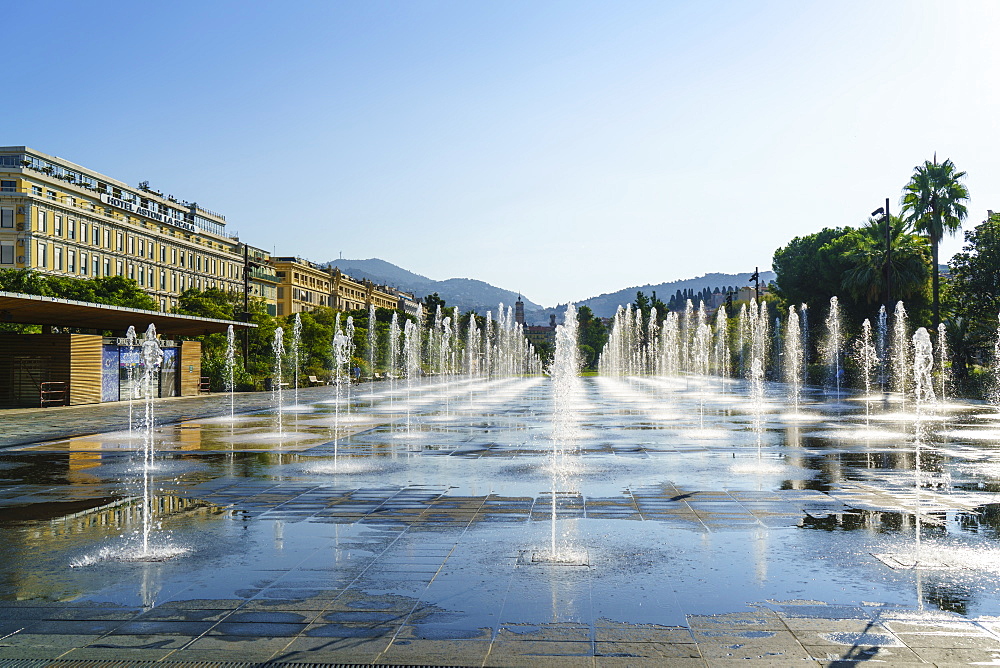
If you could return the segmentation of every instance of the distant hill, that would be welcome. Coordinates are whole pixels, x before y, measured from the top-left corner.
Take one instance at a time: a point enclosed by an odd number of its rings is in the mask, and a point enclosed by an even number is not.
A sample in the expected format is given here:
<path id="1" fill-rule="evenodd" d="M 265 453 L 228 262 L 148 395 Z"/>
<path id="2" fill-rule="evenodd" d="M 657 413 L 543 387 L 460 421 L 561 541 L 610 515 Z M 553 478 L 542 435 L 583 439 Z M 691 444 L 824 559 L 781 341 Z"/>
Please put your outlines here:
<path id="1" fill-rule="evenodd" d="M 717 286 L 720 290 L 730 286 L 738 288 L 750 285 L 749 279 L 750 273 L 731 274 L 719 273 L 711 273 L 700 277 L 626 288 L 612 293 L 604 294 L 577 302 L 576 306 L 586 305 L 599 317 L 612 317 L 619 306 L 634 302 L 637 291 L 642 291 L 648 298 L 655 291 L 658 298 L 665 303 L 679 290 L 689 289 L 696 292 L 706 288 L 714 290 Z M 526 321 L 533 324 L 548 324 L 550 313 L 561 314 L 566 305 L 561 305 L 554 308 L 533 310 L 528 314 L 526 305 Z M 761 271 L 760 276 L 761 285 L 766 285 L 775 279 L 776 275 L 771 271 Z"/>
<path id="2" fill-rule="evenodd" d="M 511 307 L 518 298 L 518 293 L 496 287 L 480 280 L 464 278 L 455 278 L 439 281 L 414 273 L 378 258 L 360 260 L 339 259 L 328 262 L 323 266 L 338 267 L 342 272 L 356 279 L 368 279 L 377 284 L 386 285 L 408 292 L 412 292 L 415 297 L 421 298 L 436 292 L 444 299 L 448 307 L 457 306 L 462 312 L 473 310 L 479 313 L 484 313 L 488 310 L 495 312 L 500 303 Z M 525 305 L 525 311 L 538 310 L 543 308 L 522 295 L 521 298 Z"/>

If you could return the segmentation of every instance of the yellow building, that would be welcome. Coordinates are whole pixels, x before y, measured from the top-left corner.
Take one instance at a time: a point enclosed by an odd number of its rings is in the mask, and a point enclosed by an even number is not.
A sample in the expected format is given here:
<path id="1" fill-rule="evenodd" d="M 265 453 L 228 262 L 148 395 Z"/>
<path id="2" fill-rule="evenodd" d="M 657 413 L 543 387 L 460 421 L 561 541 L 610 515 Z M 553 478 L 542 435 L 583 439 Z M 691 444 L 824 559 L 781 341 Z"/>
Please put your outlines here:
<path id="1" fill-rule="evenodd" d="M 214 288 L 244 293 L 245 244 L 225 232 L 226 217 L 202 207 L 153 190 L 146 182 L 136 188 L 65 160 L 22 146 L 0 147 L 0 268 L 26 268 L 50 275 L 84 278 L 122 276 L 134 279 L 165 311 L 175 306 L 179 294 L 188 288 L 205 289 Z M 250 291 L 273 303 L 276 279 L 269 266 L 255 267 L 249 278 Z M 264 250 L 246 247 L 246 256 L 261 261 L 268 257 Z"/>
<path id="2" fill-rule="evenodd" d="M 271 257 L 270 262 L 275 269 L 278 282 L 277 289 L 277 315 L 282 316 L 300 312 L 310 311 L 323 306 L 332 306 L 331 297 L 331 277 L 327 270 L 319 265 L 298 257 Z"/>
<path id="3" fill-rule="evenodd" d="M 376 308 L 398 309 L 398 301 L 395 295 L 376 285 L 368 279 L 356 280 L 342 273 L 338 268 L 334 267 L 331 271 L 331 275 L 333 291 L 333 304 L 336 309 L 345 311 L 350 310 L 367 309 L 370 304 L 374 304 Z"/>
<path id="4" fill-rule="evenodd" d="M 283 315 L 312 310 L 322 306 L 327 306 L 339 311 L 366 310 L 372 303 L 376 308 L 397 309 L 412 315 L 422 314 L 422 304 L 411 295 L 390 287 L 378 285 L 367 279 L 358 280 L 342 273 L 337 267 L 327 268 L 299 257 L 273 257 L 270 261 L 276 271 L 278 281 L 277 296 L 277 315 Z"/>

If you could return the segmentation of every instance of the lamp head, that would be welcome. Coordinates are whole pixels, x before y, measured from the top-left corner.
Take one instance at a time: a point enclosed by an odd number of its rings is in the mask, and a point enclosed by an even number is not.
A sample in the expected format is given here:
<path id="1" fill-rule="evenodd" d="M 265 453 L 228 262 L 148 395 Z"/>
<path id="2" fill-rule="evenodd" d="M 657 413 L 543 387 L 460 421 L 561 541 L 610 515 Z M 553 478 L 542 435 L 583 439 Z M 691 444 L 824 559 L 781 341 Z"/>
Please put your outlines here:
<path id="1" fill-rule="evenodd" d="M 883 207 L 879 207 L 879 208 L 872 212 L 871 215 L 873 217 L 880 215 L 882 215 L 885 213 Z"/>

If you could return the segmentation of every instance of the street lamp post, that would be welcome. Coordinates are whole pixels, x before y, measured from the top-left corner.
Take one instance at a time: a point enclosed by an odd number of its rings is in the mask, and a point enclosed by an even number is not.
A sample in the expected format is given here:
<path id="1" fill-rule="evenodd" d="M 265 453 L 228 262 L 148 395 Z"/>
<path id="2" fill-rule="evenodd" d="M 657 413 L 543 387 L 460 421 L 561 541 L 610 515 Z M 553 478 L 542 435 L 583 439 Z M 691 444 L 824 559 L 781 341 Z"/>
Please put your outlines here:
<path id="1" fill-rule="evenodd" d="M 872 216 L 884 215 L 885 229 L 886 255 L 884 270 L 884 277 L 886 289 L 885 305 L 887 312 L 891 309 L 891 297 L 892 293 L 891 286 L 891 221 L 889 205 L 889 198 L 886 198 L 884 208 L 881 207 L 872 212 Z"/>

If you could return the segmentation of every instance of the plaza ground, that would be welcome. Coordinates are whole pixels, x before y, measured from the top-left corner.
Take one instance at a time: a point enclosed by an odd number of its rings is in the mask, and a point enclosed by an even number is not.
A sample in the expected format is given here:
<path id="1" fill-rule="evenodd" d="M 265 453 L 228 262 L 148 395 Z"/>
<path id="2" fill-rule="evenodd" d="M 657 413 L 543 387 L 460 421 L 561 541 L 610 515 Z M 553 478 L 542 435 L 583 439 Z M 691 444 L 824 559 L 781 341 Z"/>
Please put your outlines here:
<path id="1" fill-rule="evenodd" d="M 934 426 L 920 456 L 921 485 L 914 485 L 916 462 L 910 417 L 897 405 L 830 400 L 816 394 L 793 413 L 775 386 L 763 407 L 750 407 L 741 384 L 693 379 L 584 379 L 569 419 L 552 415 L 551 383 L 546 379 L 452 379 L 445 382 L 354 388 L 350 403 L 327 386 L 286 393 L 280 424 L 269 395 L 239 394 L 233 419 L 225 395 L 156 401 L 155 465 L 143 468 L 141 430 L 129 434 L 127 404 L 3 412 L 0 459 L 0 660 L 5 665 L 282 664 L 706 666 L 751 665 L 978 665 L 1000 662 L 1000 595 L 996 521 L 1000 484 L 988 437 L 996 422 L 982 406 L 955 407 Z M 142 491 L 147 481 L 156 501 L 150 552 L 174 557 L 160 561 L 122 561 L 142 544 Z"/>

